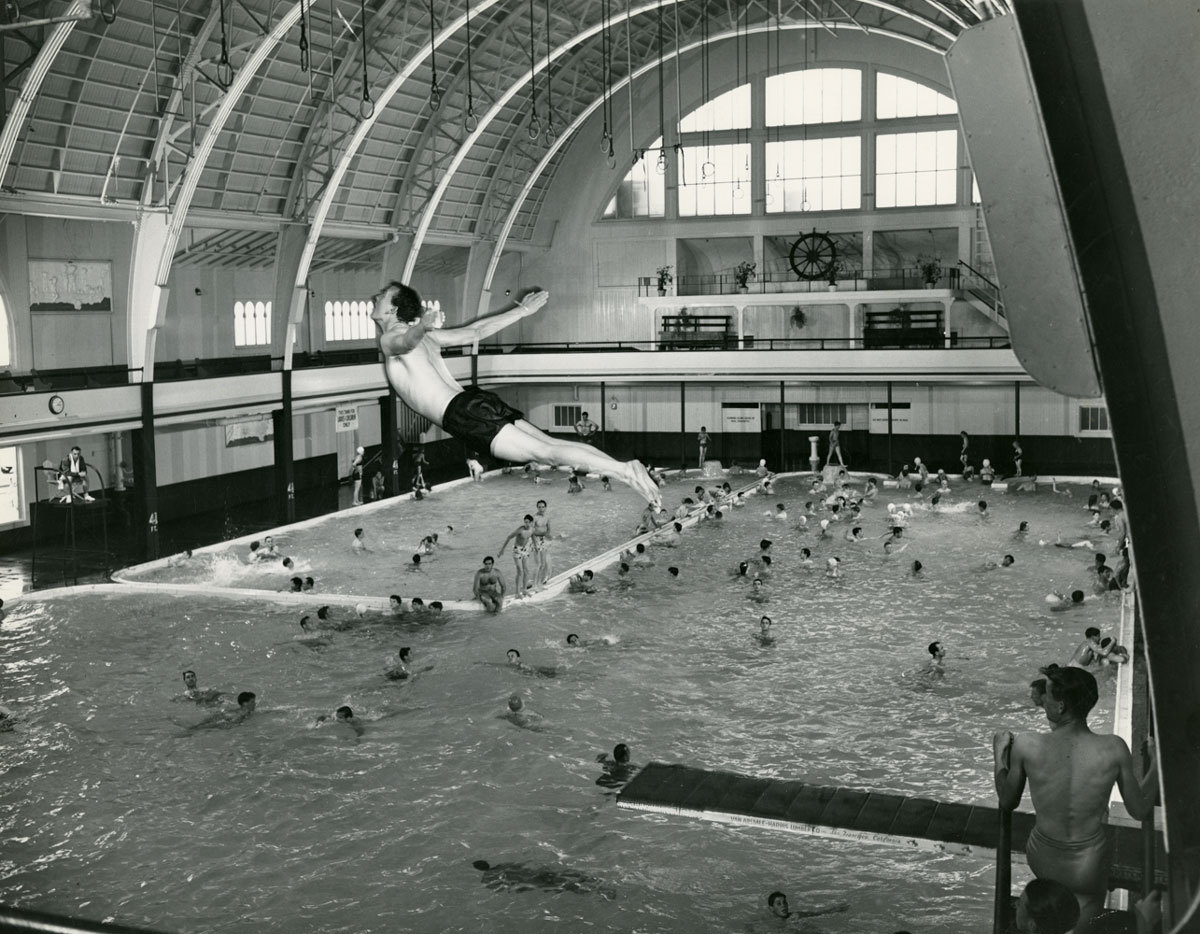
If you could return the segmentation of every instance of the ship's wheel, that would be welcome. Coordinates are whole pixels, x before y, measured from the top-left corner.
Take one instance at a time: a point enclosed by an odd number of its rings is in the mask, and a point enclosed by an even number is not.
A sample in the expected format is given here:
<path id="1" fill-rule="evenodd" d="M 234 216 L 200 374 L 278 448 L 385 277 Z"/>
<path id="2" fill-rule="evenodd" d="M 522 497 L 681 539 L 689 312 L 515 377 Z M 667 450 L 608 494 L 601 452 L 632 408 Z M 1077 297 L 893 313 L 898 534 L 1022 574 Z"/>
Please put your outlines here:
<path id="1" fill-rule="evenodd" d="M 827 233 L 819 233 L 814 229 L 811 233 L 803 234 L 792 244 L 789 255 L 790 266 L 799 278 L 811 281 L 827 280 L 837 259 L 837 246 Z"/>

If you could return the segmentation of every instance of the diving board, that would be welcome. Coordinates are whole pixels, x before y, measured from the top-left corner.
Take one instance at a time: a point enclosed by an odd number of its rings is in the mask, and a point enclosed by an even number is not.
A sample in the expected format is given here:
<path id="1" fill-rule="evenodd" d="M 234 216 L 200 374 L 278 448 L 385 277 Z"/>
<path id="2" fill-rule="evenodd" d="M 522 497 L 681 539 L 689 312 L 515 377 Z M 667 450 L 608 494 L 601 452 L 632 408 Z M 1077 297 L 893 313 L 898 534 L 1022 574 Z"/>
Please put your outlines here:
<path id="1" fill-rule="evenodd" d="M 617 796 L 618 807 L 817 836 L 939 852 L 980 855 L 994 852 L 1000 831 L 999 811 L 995 807 L 942 801 L 883 792 L 817 785 L 801 781 L 752 777 L 734 773 L 652 762 L 643 768 Z M 1109 826 L 1114 840 L 1114 857 L 1109 881 L 1110 887 L 1136 888 L 1141 882 L 1141 829 Z M 1013 811 L 1012 851 L 1023 853 L 1035 820 L 1033 813 Z M 1158 865 L 1165 865 L 1161 834 L 1157 834 Z M 1156 873 L 1156 880 L 1166 883 L 1165 873 Z"/>

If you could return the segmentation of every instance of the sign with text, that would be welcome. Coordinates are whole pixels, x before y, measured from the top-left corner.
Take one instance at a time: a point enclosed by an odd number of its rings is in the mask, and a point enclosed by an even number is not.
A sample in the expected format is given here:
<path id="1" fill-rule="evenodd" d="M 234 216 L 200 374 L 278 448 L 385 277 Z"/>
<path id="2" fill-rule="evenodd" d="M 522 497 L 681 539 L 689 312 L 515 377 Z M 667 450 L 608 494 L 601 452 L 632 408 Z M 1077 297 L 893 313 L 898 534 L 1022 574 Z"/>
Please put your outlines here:
<path id="1" fill-rule="evenodd" d="M 888 433 L 889 409 L 887 403 L 871 403 L 869 429 L 871 433 L 884 434 Z M 907 433 L 909 430 L 911 410 L 911 403 L 892 403 L 891 413 L 892 433 Z"/>
<path id="2" fill-rule="evenodd" d="M 336 432 L 339 433 L 357 431 L 359 427 L 358 414 L 358 409 L 357 405 L 352 405 L 348 406 L 338 406 L 336 410 Z"/>
<path id="3" fill-rule="evenodd" d="M 736 433 L 761 433 L 761 410 L 758 403 L 738 404 L 727 404 L 722 404 L 722 431 Z"/>

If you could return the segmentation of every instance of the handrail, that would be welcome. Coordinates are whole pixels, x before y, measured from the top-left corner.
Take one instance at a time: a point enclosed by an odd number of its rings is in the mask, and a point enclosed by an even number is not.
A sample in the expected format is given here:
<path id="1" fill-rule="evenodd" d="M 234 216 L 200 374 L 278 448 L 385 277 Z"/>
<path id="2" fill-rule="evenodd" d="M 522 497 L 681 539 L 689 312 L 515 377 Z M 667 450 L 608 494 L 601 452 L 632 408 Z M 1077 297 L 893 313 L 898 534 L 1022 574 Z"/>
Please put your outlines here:
<path id="1" fill-rule="evenodd" d="M 993 934 L 1002 934 L 1009 930 L 1010 901 L 1011 897 L 1012 820 L 1012 811 L 1002 807 L 998 810 L 999 824 L 999 832 L 997 845 L 993 921 Z"/>
<path id="2" fill-rule="evenodd" d="M 991 280 L 984 274 L 979 271 L 966 261 L 959 259 L 956 263 L 964 267 L 977 277 L 981 279 L 998 292 L 1000 291 L 999 285 Z"/>

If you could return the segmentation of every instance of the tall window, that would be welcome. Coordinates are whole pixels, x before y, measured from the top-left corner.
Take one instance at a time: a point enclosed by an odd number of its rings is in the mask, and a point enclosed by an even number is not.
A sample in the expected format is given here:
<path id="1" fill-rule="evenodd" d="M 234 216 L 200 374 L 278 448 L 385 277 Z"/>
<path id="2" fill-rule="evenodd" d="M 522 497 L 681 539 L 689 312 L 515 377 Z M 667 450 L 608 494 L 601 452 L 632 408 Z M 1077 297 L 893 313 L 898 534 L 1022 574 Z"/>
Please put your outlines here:
<path id="1" fill-rule="evenodd" d="M 573 428 L 581 418 L 582 409 L 581 405 L 574 405 L 570 404 L 560 405 L 553 405 L 553 424 L 555 428 Z"/>
<path id="2" fill-rule="evenodd" d="M 790 72 L 767 77 L 765 85 L 766 126 L 805 125 L 857 121 L 861 121 L 862 81 L 860 69 L 821 68 Z"/>
<path id="3" fill-rule="evenodd" d="M 881 208 L 956 203 L 957 130 L 948 130 L 878 135 L 876 139 L 876 206 Z"/>
<path id="4" fill-rule="evenodd" d="M 363 301 L 326 301 L 324 308 L 325 315 L 324 324 L 325 341 L 329 342 L 374 339 L 376 330 L 370 317 L 373 311 L 373 302 L 369 300 Z"/>
<path id="5" fill-rule="evenodd" d="M 259 346 L 269 346 L 271 342 L 271 327 L 272 303 L 259 301 L 237 301 L 234 306 L 234 347 Z"/>
<path id="6" fill-rule="evenodd" d="M 876 85 L 876 115 L 878 119 L 888 119 L 957 114 L 957 106 L 954 100 L 930 87 L 895 75 L 878 73 Z"/>
<path id="7" fill-rule="evenodd" d="M 1110 429 L 1107 410 L 1105 405 L 1080 405 L 1079 410 L 1079 434 L 1099 434 L 1110 435 Z"/>
<path id="8" fill-rule="evenodd" d="M 680 181 L 678 189 L 679 213 L 680 217 L 749 214 L 751 210 L 751 188 L 750 143 L 739 144 L 687 147 L 685 158 L 680 163 Z"/>
<path id="9" fill-rule="evenodd" d="M 847 137 L 771 142 L 766 143 L 766 212 L 771 213 L 817 210 L 839 210 L 856 209 L 861 206 L 861 142 L 858 136 Z"/>
<path id="10" fill-rule="evenodd" d="M 662 217 L 665 213 L 665 179 L 655 171 L 656 152 L 648 152 L 646 156 L 639 160 L 630 170 L 619 185 L 617 192 L 607 206 L 603 216 L 609 218 Z M 651 149 L 657 149 L 663 144 L 660 138 L 651 144 Z"/>

